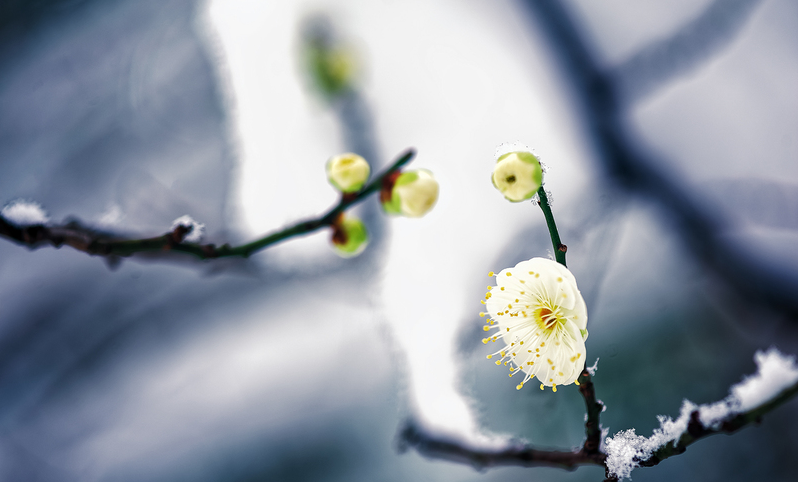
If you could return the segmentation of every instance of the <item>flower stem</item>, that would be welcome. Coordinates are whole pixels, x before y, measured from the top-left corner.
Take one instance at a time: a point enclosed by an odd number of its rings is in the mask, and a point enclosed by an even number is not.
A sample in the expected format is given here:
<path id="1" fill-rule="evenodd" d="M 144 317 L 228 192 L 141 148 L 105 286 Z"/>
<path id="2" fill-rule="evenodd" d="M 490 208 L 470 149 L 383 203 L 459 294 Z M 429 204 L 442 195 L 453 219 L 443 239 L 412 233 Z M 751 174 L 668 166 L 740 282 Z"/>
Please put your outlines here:
<path id="1" fill-rule="evenodd" d="M 566 256 L 567 246 L 561 243 L 559 235 L 554 218 L 552 213 L 547 195 L 543 186 L 538 189 L 539 205 L 544 214 L 554 250 L 556 261 L 566 267 Z"/>
<path id="2" fill-rule="evenodd" d="M 246 257 L 279 242 L 293 237 L 311 233 L 323 227 L 332 226 L 339 215 L 381 189 L 385 180 L 413 158 L 415 154 L 415 149 L 408 149 L 390 166 L 378 175 L 359 192 L 342 196 L 339 202 L 324 214 L 318 217 L 300 222 L 241 246 L 233 247 L 226 244 L 218 247 L 213 244 L 202 245 L 182 242 L 184 233 L 171 232 L 158 237 L 142 239 L 122 239 L 84 227 L 74 221 L 62 226 L 53 226 L 35 225 L 24 227 L 16 227 L 0 217 L 0 235 L 18 243 L 35 248 L 47 243 L 57 247 L 67 245 L 91 255 L 110 256 L 129 256 L 136 253 L 159 251 L 174 251 L 190 254 L 201 259 L 208 259 L 224 257 Z"/>

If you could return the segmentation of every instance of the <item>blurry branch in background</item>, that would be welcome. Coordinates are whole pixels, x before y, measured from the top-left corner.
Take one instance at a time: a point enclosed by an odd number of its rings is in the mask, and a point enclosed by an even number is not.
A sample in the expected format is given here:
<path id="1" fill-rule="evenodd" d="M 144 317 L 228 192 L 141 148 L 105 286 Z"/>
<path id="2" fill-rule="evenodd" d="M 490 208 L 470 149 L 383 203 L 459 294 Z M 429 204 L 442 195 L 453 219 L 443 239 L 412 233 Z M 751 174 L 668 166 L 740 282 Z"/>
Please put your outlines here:
<path id="1" fill-rule="evenodd" d="M 718 51 L 729 44 L 748 19 L 761 0 L 714 0 L 699 16 L 682 27 L 671 37 L 651 44 L 641 49 L 630 58 L 613 68 L 610 75 L 620 87 L 620 93 L 629 104 L 650 94 L 660 87 L 666 85 L 677 77 L 697 68 Z"/>
<path id="2" fill-rule="evenodd" d="M 305 220 L 241 246 L 233 247 L 226 244 L 218 247 L 213 244 L 199 244 L 182 242 L 191 229 L 179 224 L 173 231 L 157 237 L 141 239 L 126 239 L 86 227 L 75 221 L 60 225 L 35 224 L 24 226 L 17 226 L 0 215 L 0 235 L 10 240 L 33 249 L 48 245 L 58 248 L 65 245 L 92 255 L 124 257 L 143 252 L 184 253 L 203 259 L 210 259 L 226 257 L 246 257 L 284 240 L 311 233 L 325 227 L 332 227 L 346 210 L 382 189 L 402 167 L 414 157 L 415 153 L 414 149 L 409 149 L 392 164 L 358 192 L 349 194 L 343 194 L 339 202 L 324 214 L 316 218 Z"/>
<path id="3" fill-rule="evenodd" d="M 697 196 L 683 183 L 669 176 L 662 167 L 668 164 L 652 154 L 630 133 L 625 124 L 625 113 L 619 99 L 624 93 L 618 79 L 600 67 L 587 42 L 562 3 L 551 0 L 532 1 L 522 0 L 523 4 L 536 18 L 535 29 L 546 37 L 562 68 L 563 75 L 570 84 L 579 112 L 577 118 L 582 120 L 606 174 L 622 187 L 638 193 L 656 202 L 660 209 L 671 219 L 689 250 L 707 267 L 750 302 L 779 311 L 791 319 L 798 321 L 798 274 L 782 269 L 774 259 L 767 264 L 753 258 L 753 254 L 730 243 L 722 234 L 725 226 Z M 664 75 L 668 76 L 667 65 L 663 65 Z"/>

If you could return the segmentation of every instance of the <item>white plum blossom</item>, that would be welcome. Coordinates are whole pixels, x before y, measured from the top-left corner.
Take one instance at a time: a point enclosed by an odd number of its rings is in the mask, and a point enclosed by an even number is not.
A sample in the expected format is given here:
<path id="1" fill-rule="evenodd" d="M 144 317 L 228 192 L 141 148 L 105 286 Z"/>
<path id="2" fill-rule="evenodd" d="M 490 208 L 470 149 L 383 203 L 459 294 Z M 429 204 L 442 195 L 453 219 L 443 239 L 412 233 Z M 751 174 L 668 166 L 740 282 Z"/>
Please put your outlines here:
<path id="1" fill-rule="evenodd" d="M 18 227 L 48 224 L 49 219 L 41 205 L 37 203 L 18 199 L 9 203 L 0 211 L 0 215 L 10 223 Z"/>
<path id="2" fill-rule="evenodd" d="M 368 179 L 370 174 L 370 167 L 367 161 L 362 157 L 353 153 L 347 153 L 331 157 L 326 165 L 326 172 L 330 183 L 339 190 L 344 193 L 357 192 L 362 188 Z"/>
<path id="3" fill-rule="evenodd" d="M 540 387 L 549 386 L 555 391 L 558 385 L 568 385 L 575 382 L 585 366 L 587 330 L 587 309 L 574 277 L 567 268 L 552 260 L 541 258 L 534 258 L 518 263 L 515 267 L 502 270 L 496 277 L 497 286 L 489 286 L 483 302 L 489 311 L 479 315 L 488 317 L 484 331 L 498 330 L 482 340 L 484 344 L 502 339 L 503 347 L 486 358 L 491 359 L 498 356 L 497 365 L 510 363 L 510 377 L 522 372 L 526 375 L 516 388 L 520 388 L 533 377 L 537 377 L 541 383 Z"/>

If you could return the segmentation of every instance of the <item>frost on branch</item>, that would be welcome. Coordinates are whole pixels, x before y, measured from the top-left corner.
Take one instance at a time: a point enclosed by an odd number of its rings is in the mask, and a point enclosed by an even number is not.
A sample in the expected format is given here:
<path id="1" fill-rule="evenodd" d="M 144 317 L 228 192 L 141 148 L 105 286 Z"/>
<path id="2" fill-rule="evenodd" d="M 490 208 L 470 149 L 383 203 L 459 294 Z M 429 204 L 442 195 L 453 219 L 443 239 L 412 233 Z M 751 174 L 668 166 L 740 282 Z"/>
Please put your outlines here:
<path id="1" fill-rule="evenodd" d="M 194 220 L 188 215 L 184 215 L 173 221 L 171 228 L 172 231 L 179 226 L 182 226 L 189 229 L 186 235 L 183 239 L 184 242 L 191 243 L 199 243 L 204 235 L 205 225 Z"/>
<path id="2" fill-rule="evenodd" d="M 20 200 L 15 200 L 8 204 L 0 211 L 0 215 L 10 223 L 18 227 L 22 227 L 36 225 L 45 224 L 50 220 L 39 203 Z"/>
<path id="3" fill-rule="evenodd" d="M 614 437 L 605 438 L 605 446 L 607 457 L 606 464 L 610 475 L 614 475 L 620 479 L 630 477 L 631 472 L 642 461 L 649 459 L 656 450 L 670 442 L 677 444 L 680 438 L 688 429 L 693 412 L 698 412 L 698 420 L 706 429 L 719 429 L 723 422 L 737 415 L 757 408 L 775 398 L 786 389 L 798 382 L 798 370 L 794 357 L 781 354 L 777 349 L 771 347 L 767 352 L 756 352 L 754 359 L 758 368 L 757 372 L 731 387 L 729 396 L 720 401 L 703 405 L 697 405 L 687 400 L 683 401 L 679 417 L 675 420 L 663 415 L 659 415 L 660 428 L 656 429 L 650 437 L 638 436 L 633 429 L 618 432 Z"/>

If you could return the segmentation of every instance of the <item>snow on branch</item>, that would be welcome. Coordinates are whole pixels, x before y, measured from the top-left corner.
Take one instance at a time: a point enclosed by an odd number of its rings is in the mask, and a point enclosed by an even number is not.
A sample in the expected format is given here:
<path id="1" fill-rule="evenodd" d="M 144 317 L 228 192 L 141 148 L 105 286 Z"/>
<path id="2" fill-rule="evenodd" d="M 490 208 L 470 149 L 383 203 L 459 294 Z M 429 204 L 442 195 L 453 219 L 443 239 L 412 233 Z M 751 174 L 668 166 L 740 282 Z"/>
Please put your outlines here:
<path id="1" fill-rule="evenodd" d="M 605 446 L 607 454 L 606 465 L 609 475 L 620 479 L 629 477 L 633 469 L 640 466 L 653 466 L 669 456 L 684 452 L 687 445 L 702 437 L 716 433 L 730 433 L 757 419 L 763 414 L 793 396 L 798 390 L 798 369 L 794 357 L 781 354 L 775 347 L 763 352 L 758 352 L 753 356 L 758 368 L 757 372 L 731 387 L 729 396 L 722 400 L 711 404 L 697 405 L 687 400 L 683 401 L 679 417 L 675 420 L 663 415 L 657 416 L 661 426 L 649 437 L 637 435 L 633 429 L 622 431 L 606 439 Z"/>

